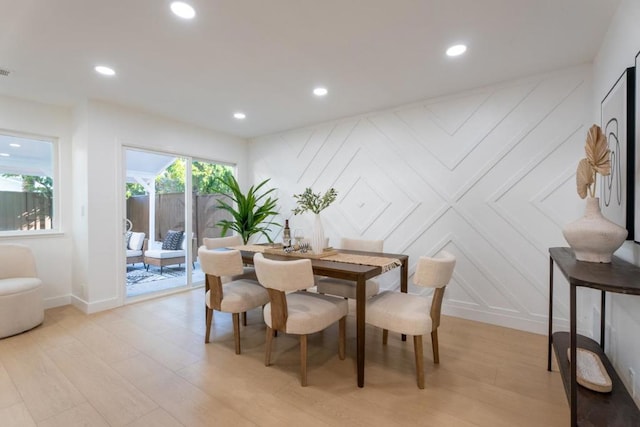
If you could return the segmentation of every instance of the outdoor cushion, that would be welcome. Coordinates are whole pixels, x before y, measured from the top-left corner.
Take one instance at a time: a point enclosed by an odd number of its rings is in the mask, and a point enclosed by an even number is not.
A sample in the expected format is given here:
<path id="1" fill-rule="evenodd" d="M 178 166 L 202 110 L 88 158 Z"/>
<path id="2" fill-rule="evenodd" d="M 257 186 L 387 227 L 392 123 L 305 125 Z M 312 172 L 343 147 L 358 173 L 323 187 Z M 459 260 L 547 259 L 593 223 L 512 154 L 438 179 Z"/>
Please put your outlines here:
<path id="1" fill-rule="evenodd" d="M 126 255 L 127 257 L 142 256 L 143 252 L 142 250 L 133 250 L 129 249 L 126 251 Z"/>
<path id="2" fill-rule="evenodd" d="M 178 250 L 181 245 L 184 231 L 179 231 L 169 230 L 166 235 L 162 245 L 162 250 Z"/>
<path id="3" fill-rule="evenodd" d="M 141 251 L 143 246 L 145 237 L 145 233 L 143 232 L 132 232 L 130 237 L 129 240 L 128 249 L 131 250 L 137 251 Z M 126 255 L 129 256 L 131 255 Z"/>
<path id="4" fill-rule="evenodd" d="M 147 250 L 144 255 L 147 257 L 152 258 L 166 259 L 180 257 L 185 257 L 186 253 L 184 250 Z"/>

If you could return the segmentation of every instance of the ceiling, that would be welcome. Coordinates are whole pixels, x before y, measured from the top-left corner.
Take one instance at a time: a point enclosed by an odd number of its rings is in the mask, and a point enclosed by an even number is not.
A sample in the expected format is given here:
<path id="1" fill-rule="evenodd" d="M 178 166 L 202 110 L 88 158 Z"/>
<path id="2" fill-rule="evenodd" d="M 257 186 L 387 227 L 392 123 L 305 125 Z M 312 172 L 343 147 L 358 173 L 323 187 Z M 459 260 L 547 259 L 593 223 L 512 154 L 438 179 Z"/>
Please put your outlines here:
<path id="1" fill-rule="evenodd" d="M 9 76 L 0 76 L 0 94 L 68 106 L 86 99 L 97 99 L 130 106 L 241 137 L 253 137 L 390 107 L 551 70 L 592 62 L 620 0 L 187 0 L 196 8 L 197 18 L 187 22 L 170 13 L 168 0 L 0 0 L 0 68 L 11 70 Z M 469 46 L 464 56 L 450 59 L 443 54 L 447 47 L 461 41 Z M 101 63 L 115 68 L 117 75 L 109 78 L 97 75 L 92 68 Z M 312 89 L 319 84 L 328 88 L 329 94 L 323 98 L 312 96 Z M 231 116 L 238 110 L 248 116 L 241 122 Z"/>

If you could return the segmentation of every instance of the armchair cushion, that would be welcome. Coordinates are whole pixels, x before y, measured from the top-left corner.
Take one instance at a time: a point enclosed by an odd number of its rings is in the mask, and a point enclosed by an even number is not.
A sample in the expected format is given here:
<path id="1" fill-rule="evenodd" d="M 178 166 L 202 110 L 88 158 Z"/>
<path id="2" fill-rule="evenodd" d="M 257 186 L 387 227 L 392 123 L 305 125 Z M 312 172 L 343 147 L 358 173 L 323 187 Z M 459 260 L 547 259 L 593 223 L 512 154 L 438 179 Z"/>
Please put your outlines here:
<path id="1" fill-rule="evenodd" d="M 143 247 L 145 236 L 146 236 L 144 232 L 131 232 L 131 235 L 129 237 L 127 249 L 130 250 L 137 251 L 141 251 Z M 126 255 L 129 256 L 131 255 Z"/>
<path id="2" fill-rule="evenodd" d="M 163 241 L 162 248 L 164 250 L 176 250 L 180 249 L 184 232 L 182 231 L 169 230 L 166 235 Z"/>

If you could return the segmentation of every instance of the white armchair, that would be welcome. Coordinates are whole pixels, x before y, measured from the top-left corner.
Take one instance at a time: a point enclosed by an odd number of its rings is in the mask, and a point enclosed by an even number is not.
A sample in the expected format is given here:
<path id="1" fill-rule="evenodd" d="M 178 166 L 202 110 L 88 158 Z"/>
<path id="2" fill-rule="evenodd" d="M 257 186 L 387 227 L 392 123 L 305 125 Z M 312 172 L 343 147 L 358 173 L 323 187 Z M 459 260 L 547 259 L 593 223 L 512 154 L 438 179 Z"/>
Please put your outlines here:
<path id="1" fill-rule="evenodd" d="M 33 328 L 42 323 L 44 319 L 43 294 L 42 282 L 37 275 L 35 260 L 29 247 L 21 245 L 10 245 L 0 245 L 0 338 L 17 334 Z"/>

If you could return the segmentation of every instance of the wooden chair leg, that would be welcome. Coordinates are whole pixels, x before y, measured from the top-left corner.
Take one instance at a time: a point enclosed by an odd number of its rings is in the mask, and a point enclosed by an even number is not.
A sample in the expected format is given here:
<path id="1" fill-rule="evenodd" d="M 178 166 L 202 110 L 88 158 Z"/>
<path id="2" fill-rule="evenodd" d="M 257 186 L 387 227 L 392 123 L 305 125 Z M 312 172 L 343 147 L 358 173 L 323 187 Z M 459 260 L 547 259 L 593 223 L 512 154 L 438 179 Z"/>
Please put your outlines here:
<path id="1" fill-rule="evenodd" d="M 247 312 L 243 312 L 242 315 L 242 322 L 243 326 L 247 327 Z"/>
<path id="2" fill-rule="evenodd" d="M 241 353 L 240 344 L 240 317 L 239 313 L 234 313 L 232 314 L 233 322 L 234 333 L 235 347 L 235 351 L 236 355 Z"/>
<path id="3" fill-rule="evenodd" d="M 307 335 L 300 335 L 300 347 L 301 379 L 301 386 L 307 386 Z"/>
<path id="4" fill-rule="evenodd" d="M 270 366 L 271 347 L 274 334 L 275 331 L 271 328 L 267 326 L 266 331 L 265 353 L 265 366 Z"/>
<path id="5" fill-rule="evenodd" d="M 345 358 L 346 336 L 346 316 L 343 316 L 339 321 L 339 356 L 340 360 L 344 360 Z"/>
<path id="6" fill-rule="evenodd" d="M 416 369 L 417 379 L 417 384 L 420 389 L 424 389 L 424 376 L 423 355 L 422 336 L 414 336 L 414 348 Z"/>
<path id="7" fill-rule="evenodd" d="M 388 331 L 387 329 L 383 329 L 383 345 L 387 345 L 388 339 Z"/>
<path id="8" fill-rule="evenodd" d="M 209 343 L 210 339 L 210 333 L 213 314 L 213 309 L 206 307 L 205 311 L 206 323 L 205 343 Z"/>
<path id="9" fill-rule="evenodd" d="M 436 329 L 431 332 L 433 359 L 435 364 L 439 364 L 439 353 L 438 340 L 437 329 Z"/>

